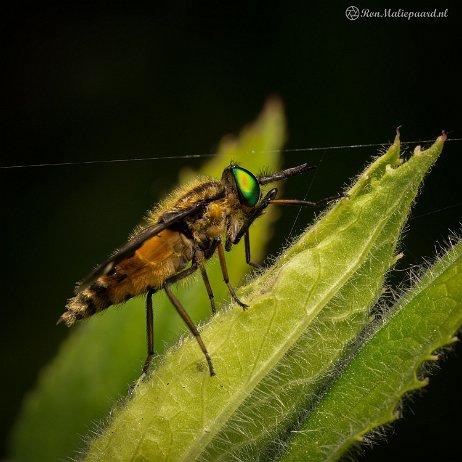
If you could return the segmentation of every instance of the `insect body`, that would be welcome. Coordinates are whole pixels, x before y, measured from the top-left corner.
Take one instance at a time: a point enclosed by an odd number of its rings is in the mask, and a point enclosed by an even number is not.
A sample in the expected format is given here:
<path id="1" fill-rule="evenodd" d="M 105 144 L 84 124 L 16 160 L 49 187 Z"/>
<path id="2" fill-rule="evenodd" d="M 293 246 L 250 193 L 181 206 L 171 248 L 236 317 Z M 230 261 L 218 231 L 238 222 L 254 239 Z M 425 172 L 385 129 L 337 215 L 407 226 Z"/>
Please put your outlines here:
<path id="1" fill-rule="evenodd" d="M 297 200 L 276 200 L 277 189 L 271 189 L 263 198 L 260 186 L 287 178 L 314 168 L 305 164 L 270 175 L 257 177 L 242 167 L 232 164 L 225 168 L 221 180 L 200 179 L 184 188 L 178 190 L 149 214 L 146 227 L 139 228 L 128 242 L 88 275 L 76 288 L 76 295 L 68 301 L 67 310 L 58 320 L 69 326 L 102 310 L 141 294 L 147 294 L 147 313 L 148 355 L 142 371 L 146 372 L 153 354 L 153 327 L 152 294 L 162 288 L 196 339 L 208 363 L 210 375 L 214 375 L 214 368 L 210 357 L 197 329 L 180 302 L 172 292 L 170 286 L 199 269 L 208 293 L 213 314 L 215 310 L 213 293 L 206 272 L 205 263 L 217 250 L 224 281 L 233 299 L 245 309 L 246 305 L 240 301 L 229 281 L 222 241 L 224 239 L 224 248 L 228 251 L 244 237 L 246 262 L 255 267 L 260 266 L 250 261 L 249 227 L 264 211 L 269 204 L 314 206 L 331 198 L 316 202 Z"/>

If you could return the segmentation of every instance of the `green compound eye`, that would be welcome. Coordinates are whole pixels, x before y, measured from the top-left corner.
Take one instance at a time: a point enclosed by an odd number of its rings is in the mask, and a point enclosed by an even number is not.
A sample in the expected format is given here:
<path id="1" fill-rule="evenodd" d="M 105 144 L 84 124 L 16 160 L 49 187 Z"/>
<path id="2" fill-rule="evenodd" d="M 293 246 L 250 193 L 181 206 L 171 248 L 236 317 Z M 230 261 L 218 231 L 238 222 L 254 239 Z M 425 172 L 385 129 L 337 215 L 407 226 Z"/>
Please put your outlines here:
<path id="1" fill-rule="evenodd" d="M 256 178 L 252 173 L 245 169 L 240 167 L 235 167 L 231 169 L 236 182 L 237 188 L 239 195 L 240 202 L 244 205 L 250 207 L 254 207 L 258 201 L 260 197 L 260 187 L 258 182 Z"/>

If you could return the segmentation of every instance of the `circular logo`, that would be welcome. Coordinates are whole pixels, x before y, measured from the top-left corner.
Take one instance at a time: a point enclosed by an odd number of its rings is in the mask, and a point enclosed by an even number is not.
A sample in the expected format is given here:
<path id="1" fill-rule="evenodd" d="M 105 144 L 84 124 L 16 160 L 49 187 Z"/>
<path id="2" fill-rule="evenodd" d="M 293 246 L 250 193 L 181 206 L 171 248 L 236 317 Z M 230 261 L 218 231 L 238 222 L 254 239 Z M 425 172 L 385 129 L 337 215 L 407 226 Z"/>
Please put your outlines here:
<path id="1" fill-rule="evenodd" d="M 346 8 L 345 13 L 346 17 L 350 20 L 353 21 L 358 19 L 360 15 L 360 13 L 359 8 L 358 8 L 355 6 L 350 6 Z"/>

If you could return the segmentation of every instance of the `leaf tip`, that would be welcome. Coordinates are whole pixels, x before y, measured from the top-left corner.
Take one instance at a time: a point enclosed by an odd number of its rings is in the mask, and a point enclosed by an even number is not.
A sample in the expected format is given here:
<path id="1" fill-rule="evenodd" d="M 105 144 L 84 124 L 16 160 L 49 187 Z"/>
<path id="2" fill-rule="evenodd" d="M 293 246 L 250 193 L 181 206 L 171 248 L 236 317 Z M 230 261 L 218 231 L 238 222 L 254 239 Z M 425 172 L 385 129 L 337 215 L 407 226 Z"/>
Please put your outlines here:
<path id="1" fill-rule="evenodd" d="M 279 112 L 277 113 L 283 112 L 284 108 L 284 105 L 282 99 L 276 94 L 271 94 L 267 99 L 264 105 L 263 113 L 264 112 L 268 111 L 273 112 Z"/>
<path id="2" fill-rule="evenodd" d="M 445 131 L 443 130 L 442 129 L 442 134 L 438 137 L 436 141 L 438 142 L 442 142 L 444 143 L 447 139 L 447 135 Z"/>

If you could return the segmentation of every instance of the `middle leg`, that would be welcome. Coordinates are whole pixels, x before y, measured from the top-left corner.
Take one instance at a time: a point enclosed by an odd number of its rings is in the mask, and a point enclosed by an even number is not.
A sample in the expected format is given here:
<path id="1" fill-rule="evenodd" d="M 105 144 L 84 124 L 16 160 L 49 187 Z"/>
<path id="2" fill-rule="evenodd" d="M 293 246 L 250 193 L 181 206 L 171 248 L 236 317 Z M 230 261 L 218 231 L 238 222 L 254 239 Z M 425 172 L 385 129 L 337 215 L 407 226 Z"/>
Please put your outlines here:
<path id="1" fill-rule="evenodd" d="M 214 376 L 215 373 L 212 361 L 205 345 L 196 326 L 187 313 L 177 298 L 170 289 L 170 285 L 192 274 L 197 268 L 197 263 L 193 263 L 191 267 L 164 281 L 163 287 L 168 297 L 187 326 L 196 339 L 206 359 L 209 368 L 210 376 Z"/>

